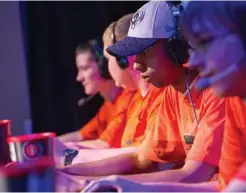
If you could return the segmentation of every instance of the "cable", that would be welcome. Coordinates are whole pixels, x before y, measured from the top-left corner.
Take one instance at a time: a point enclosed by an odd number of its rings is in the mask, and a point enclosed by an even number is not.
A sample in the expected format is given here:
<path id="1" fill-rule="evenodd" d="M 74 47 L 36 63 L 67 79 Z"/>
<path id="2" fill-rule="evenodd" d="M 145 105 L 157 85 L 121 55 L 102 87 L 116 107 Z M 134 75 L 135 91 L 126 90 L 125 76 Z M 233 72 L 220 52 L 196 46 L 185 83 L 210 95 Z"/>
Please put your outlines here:
<path id="1" fill-rule="evenodd" d="M 199 122 L 195 109 L 195 107 L 191 93 L 190 88 L 189 80 L 188 71 L 189 70 L 185 69 L 186 84 L 186 85 L 189 97 L 191 103 L 194 116 L 195 120 L 197 124 L 198 129 L 200 127 Z"/>

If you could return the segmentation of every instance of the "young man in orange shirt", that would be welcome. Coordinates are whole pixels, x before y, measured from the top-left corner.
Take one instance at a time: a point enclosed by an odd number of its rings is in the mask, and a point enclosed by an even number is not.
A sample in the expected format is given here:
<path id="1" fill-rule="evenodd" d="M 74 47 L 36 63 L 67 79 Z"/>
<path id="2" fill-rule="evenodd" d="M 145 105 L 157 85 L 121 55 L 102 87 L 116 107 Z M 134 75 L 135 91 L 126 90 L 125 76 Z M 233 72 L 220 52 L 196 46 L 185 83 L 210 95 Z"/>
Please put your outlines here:
<path id="1" fill-rule="evenodd" d="M 117 86 L 127 89 L 132 87 L 137 90 L 129 104 L 126 114 L 126 123 L 122 129 L 113 129 L 115 128 L 107 129 L 100 137 L 100 139 L 107 142 L 111 147 L 125 147 L 138 146 L 141 142 L 144 136 L 147 120 L 149 121 L 153 117 L 155 117 L 155 112 L 157 112 L 157 109 L 161 102 L 160 99 L 160 95 L 163 89 L 158 89 L 154 88 L 148 83 L 140 77 L 140 73 L 135 70 L 133 66 L 134 64 L 135 56 L 128 57 L 123 60 L 118 61 L 112 56 L 107 53 L 106 48 L 110 46 L 120 40 L 126 37 L 130 24 L 133 14 L 127 14 L 115 22 L 112 22 L 106 29 L 103 35 L 104 49 L 104 54 L 108 61 L 109 71 Z"/>
<path id="2" fill-rule="evenodd" d="M 78 131 L 66 134 L 59 137 L 55 140 L 54 147 L 54 157 L 57 165 L 63 165 L 65 154 L 78 151 L 76 149 L 82 148 L 87 149 L 100 149 L 109 148 L 109 144 L 99 139 L 102 134 L 107 128 L 112 127 L 112 122 L 117 122 L 117 125 L 124 127 L 126 120 L 126 114 L 128 106 L 137 89 L 123 89 L 119 87 L 116 87 L 114 81 L 108 71 L 108 61 L 103 55 L 103 51 L 96 40 L 91 40 L 93 41 L 86 42 L 78 46 L 75 51 L 76 57 L 76 63 L 78 70 L 77 81 L 82 83 L 84 85 L 86 94 L 93 96 L 98 92 L 104 97 L 105 101 L 97 114 L 83 127 Z M 117 130 L 118 128 L 114 127 L 113 129 Z"/>
<path id="3" fill-rule="evenodd" d="M 156 121 L 155 125 L 148 125 L 150 128 L 138 152 L 120 156 L 98 162 L 89 163 L 81 167 L 77 167 L 72 170 L 64 170 L 67 172 L 83 175 L 97 176 L 101 175 L 120 174 L 139 173 L 149 171 L 161 170 L 159 162 L 169 163 L 171 162 L 181 169 L 175 170 L 171 170 L 154 173 L 133 175 L 122 177 L 115 177 L 114 180 L 102 180 L 91 182 L 85 191 L 93 191 L 102 185 L 107 184 L 117 185 L 125 191 L 127 187 L 128 179 L 139 182 L 161 182 L 166 181 L 181 182 L 200 182 L 209 181 L 216 171 L 219 161 L 223 130 L 224 130 L 225 102 L 223 99 L 218 99 L 209 88 L 203 92 L 199 93 L 195 91 L 192 82 L 196 80 L 197 75 L 197 71 L 187 71 L 182 66 L 188 58 L 186 54 L 187 46 L 181 39 L 177 39 L 175 25 L 173 22 L 174 18 L 168 5 L 163 1 L 158 2 L 151 1 L 137 11 L 133 17 L 128 33 L 128 37 L 120 41 L 108 48 L 109 53 L 119 58 L 120 57 L 136 54 L 135 68 L 141 72 L 141 76 L 153 84 L 157 87 L 165 87 L 162 96 L 163 98 Z M 133 191 L 138 190 L 134 188 L 128 190 Z M 183 162 L 185 162 L 183 167 L 181 167 Z M 132 183 L 139 187 L 136 183 Z"/>
<path id="4" fill-rule="evenodd" d="M 76 79 L 79 82 L 84 86 L 85 93 L 92 96 L 99 92 L 105 101 L 96 116 L 92 118 L 89 122 L 78 131 L 73 132 L 57 137 L 63 142 L 75 142 L 83 140 L 87 140 L 98 139 L 107 126 L 114 117 L 114 112 L 116 112 L 116 109 L 120 109 L 125 110 L 127 106 L 122 101 L 128 102 L 132 96 L 132 93 L 122 91 L 122 88 L 116 87 L 112 78 L 108 71 L 107 60 L 104 58 L 102 50 L 99 44 L 95 39 L 91 41 L 85 42 L 77 46 L 75 53 L 76 57 L 76 64 L 78 71 Z"/>

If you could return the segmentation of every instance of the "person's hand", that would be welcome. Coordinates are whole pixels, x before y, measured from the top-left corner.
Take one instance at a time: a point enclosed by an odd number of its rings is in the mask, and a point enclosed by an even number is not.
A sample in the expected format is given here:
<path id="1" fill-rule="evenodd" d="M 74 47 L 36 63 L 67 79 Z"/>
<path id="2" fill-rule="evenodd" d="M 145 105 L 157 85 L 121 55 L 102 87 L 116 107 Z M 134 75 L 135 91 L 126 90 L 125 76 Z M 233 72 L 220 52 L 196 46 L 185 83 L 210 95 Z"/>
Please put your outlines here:
<path id="1" fill-rule="evenodd" d="M 118 176 L 109 176 L 109 177 L 98 180 L 92 181 L 82 190 L 82 193 L 91 192 L 144 192 L 148 191 L 145 185 L 134 182 L 123 178 Z"/>
<path id="2" fill-rule="evenodd" d="M 56 191 L 59 192 L 80 192 L 89 182 L 89 180 L 83 179 L 85 180 L 80 179 L 79 181 L 76 176 L 71 175 L 63 173 L 64 172 L 57 171 L 56 174 Z"/>

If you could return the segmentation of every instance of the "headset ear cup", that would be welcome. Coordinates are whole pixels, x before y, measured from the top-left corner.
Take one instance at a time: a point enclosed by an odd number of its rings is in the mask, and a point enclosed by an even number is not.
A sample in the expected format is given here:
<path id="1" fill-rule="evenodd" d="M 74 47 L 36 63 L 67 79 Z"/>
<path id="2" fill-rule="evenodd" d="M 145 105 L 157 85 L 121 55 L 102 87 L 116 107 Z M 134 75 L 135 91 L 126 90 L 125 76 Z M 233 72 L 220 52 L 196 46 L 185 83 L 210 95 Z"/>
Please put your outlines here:
<path id="1" fill-rule="evenodd" d="M 181 38 L 177 40 L 176 43 L 175 48 L 176 48 L 175 52 L 176 50 L 176 54 L 180 65 L 183 66 L 183 64 L 187 62 L 189 57 L 189 52 L 188 54 L 189 46 L 189 45 L 187 41 L 186 42 L 184 38 Z"/>
<path id="2" fill-rule="evenodd" d="M 108 60 L 104 57 L 103 59 L 97 62 L 99 73 L 101 77 L 107 80 L 109 79 L 113 79 L 112 78 L 109 72 L 108 67 Z"/>
<path id="3" fill-rule="evenodd" d="M 101 47 L 100 42 L 95 39 L 93 39 L 89 41 L 89 43 L 97 59 L 97 65 L 99 72 L 100 76 L 105 79 L 112 79 L 112 78 L 109 72 L 108 67 L 108 60 L 104 57 L 102 48 Z"/>
<path id="4" fill-rule="evenodd" d="M 179 65 L 179 61 L 178 61 L 176 56 L 175 55 L 173 44 L 172 42 L 168 40 L 168 42 L 164 44 L 164 50 L 166 53 L 168 57 L 175 65 Z"/>
<path id="5" fill-rule="evenodd" d="M 189 56 L 188 52 L 189 46 L 188 42 L 184 39 L 180 33 L 180 28 L 179 30 L 178 23 L 181 12 L 185 9 L 184 8 L 182 4 L 182 1 L 178 1 L 174 2 L 167 1 L 167 3 L 170 8 L 171 12 L 172 12 L 176 27 L 176 31 L 172 39 L 169 39 L 166 47 L 166 51 L 169 57 L 173 62 L 173 63 L 178 65 L 178 66 L 182 67 L 184 63 L 186 63 L 188 60 Z"/>
<path id="6" fill-rule="evenodd" d="M 116 57 L 117 62 L 120 68 L 124 70 L 125 69 L 129 67 L 129 61 L 127 57 Z"/>
<path id="7" fill-rule="evenodd" d="M 106 80 L 107 79 L 112 79 L 112 77 L 109 72 L 108 65 L 108 61 L 104 56 L 103 63 L 103 68 L 104 66 L 103 70 L 104 68 L 103 72 L 104 70 L 103 75 Z"/>
<path id="8" fill-rule="evenodd" d="M 103 59 L 102 59 L 98 62 L 99 66 L 99 72 L 102 78 L 107 79 L 105 80 L 112 79 L 112 77 L 109 72 L 108 65 L 108 61 L 104 56 Z"/>
<path id="9" fill-rule="evenodd" d="M 169 40 L 167 45 L 166 47 L 166 51 L 169 57 L 172 61 L 175 64 L 181 67 L 182 67 L 183 64 L 187 62 L 189 56 L 188 51 L 189 46 L 187 42 L 182 38 L 180 39 L 175 39 Z"/>

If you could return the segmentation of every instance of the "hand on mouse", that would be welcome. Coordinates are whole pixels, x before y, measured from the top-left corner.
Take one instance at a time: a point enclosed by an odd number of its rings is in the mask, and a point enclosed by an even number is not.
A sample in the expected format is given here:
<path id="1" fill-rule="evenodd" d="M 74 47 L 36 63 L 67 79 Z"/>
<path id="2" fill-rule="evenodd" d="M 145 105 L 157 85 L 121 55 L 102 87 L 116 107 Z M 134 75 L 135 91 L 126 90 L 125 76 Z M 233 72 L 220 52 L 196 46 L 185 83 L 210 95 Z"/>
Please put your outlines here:
<path id="1" fill-rule="evenodd" d="M 59 171 L 57 171 L 56 174 L 56 191 L 59 192 L 80 192 L 90 181 L 85 179 L 79 178 L 81 179 L 77 179 L 77 176 L 70 175 Z"/>
<path id="2" fill-rule="evenodd" d="M 147 191 L 145 185 L 138 183 L 132 182 L 134 181 L 127 180 L 122 177 L 116 176 L 109 176 L 109 177 L 98 180 L 92 181 L 82 190 L 83 193 L 90 192 L 145 192 Z"/>

